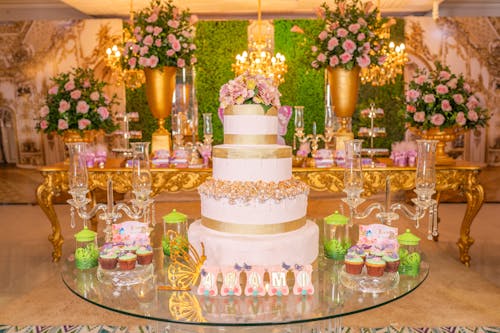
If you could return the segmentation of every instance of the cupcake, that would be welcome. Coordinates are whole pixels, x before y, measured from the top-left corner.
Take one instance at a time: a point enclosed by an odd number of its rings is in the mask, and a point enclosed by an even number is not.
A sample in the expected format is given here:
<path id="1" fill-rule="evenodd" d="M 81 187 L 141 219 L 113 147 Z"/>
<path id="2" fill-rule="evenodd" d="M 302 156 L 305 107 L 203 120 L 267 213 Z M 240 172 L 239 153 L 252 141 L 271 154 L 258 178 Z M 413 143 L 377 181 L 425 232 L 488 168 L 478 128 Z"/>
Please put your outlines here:
<path id="1" fill-rule="evenodd" d="M 379 277 L 383 275 L 386 265 L 385 261 L 382 258 L 374 256 L 372 257 L 367 257 L 366 259 L 367 275 L 370 276 L 375 277 Z"/>
<path id="2" fill-rule="evenodd" d="M 364 260 L 365 256 L 366 258 L 366 253 L 363 247 L 355 245 L 348 249 L 347 254 L 352 254 L 358 256 L 359 256 Z"/>
<path id="3" fill-rule="evenodd" d="M 135 254 L 131 253 L 127 253 L 123 255 L 119 257 L 118 256 L 118 261 L 120 269 L 121 270 L 131 270 L 135 268 L 137 256 Z"/>
<path id="4" fill-rule="evenodd" d="M 348 253 L 345 257 L 344 261 L 345 265 L 346 272 L 350 274 L 358 275 L 361 274 L 362 269 L 364 265 L 364 261 L 362 257 L 358 255 L 352 253 Z"/>
<path id="5" fill-rule="evenodd" d="M 117 265 L 117 256 L 115 253 L 111 252 L 101 252 L 101 253 L 98 260 L 99 260 L 100 267 L 103 269 L 112 270 L 110 269 L 115 269 Z"/>
<path id="6" fill-rule="evenodd" d="M 399 254 L 392 252 L 383 256 L 382 258 L 386 263 L 385 272 L 389 272 L 393 273 L 398 271 L 398 269 L 400 262 Z"/>
<path id="7" fill-rule="evenodd" d="M 151 264 L 151 263 L 153 259 L 153 253 L 152 249 L 150 245 L 146 245 L 148 246 L 142 246 L 137 249 L 136 253 L 137 259 L 137 263 L 140 265 L 146 265 Z"/>

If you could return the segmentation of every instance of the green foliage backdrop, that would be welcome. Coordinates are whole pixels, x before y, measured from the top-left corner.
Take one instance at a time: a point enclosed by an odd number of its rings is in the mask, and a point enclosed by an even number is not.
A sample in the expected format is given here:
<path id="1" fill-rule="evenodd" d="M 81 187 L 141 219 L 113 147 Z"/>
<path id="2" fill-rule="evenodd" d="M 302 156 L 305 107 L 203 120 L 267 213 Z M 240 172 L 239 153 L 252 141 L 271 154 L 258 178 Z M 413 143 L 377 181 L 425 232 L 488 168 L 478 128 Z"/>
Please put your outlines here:
<path id="1" fill-rule="evenodd" d="M 281 105 L 304 105 L 306 133 L 311 133 L 313 121 L 317 123 L 318 132 L 322 132 L 324 128 L 324 90 L 325 85 L 324 72 L 313 70 L 310 65 L 311 60 L 308 56 L 312 40 L 306 37 L 318 35 L 322 28 L 320 20 L 275 20 L 275 51 L 285 55 L 288 68 L 284 83 L 280 85 Z M 214 144 L 220 144 L 223 140 L 222 124 L 217 117 L 219 88 L 234 76 L 231 67 L 236 55 L 247 49 L 247 21 L 201 21 L 197 23 L 195 42 L 197 46 L 196 87 L 200 121 L 199 136 L 202 137 L 202 113 L 208 112 L 213 114 Z M 366 85 L 361 86 L 356 113 L 353 118 L 353 128 L 354 134 L 360 126 L 369 126 L 368 120 L 359 118 L 359 111 L 368 107 L 372 102 L 385 110 L 385 118 L 377 120 L 376 127 L 386 127 L 387 137 L 375 140 L 375 146 L 390 148 L 392 142 L 402 140 L 404 133 L 404 104 L 403 95 L 404 83 L 401 75 L 395 83 L 381 87 Z M 151 140 L 151 134 L 157 127 L 156 121 L 149 112 L 144 87 L 136 90 L 127 90 L 127 112 L 140 112 L 140 123 L 131 124 L 132 129 L 143 131 L 143 141 Z M 404 21 L 397 18 L 396 23 L 391 29 L 391 39 L 397 43 L 404 42 Z M 293 114 L 285 138 L 287 143 L 291 145 L 293 138 Z M 304 30 L 305 34 L 290 32 L 295 24 Z M 365 139 L 365 146 L 370 141 Z"/>

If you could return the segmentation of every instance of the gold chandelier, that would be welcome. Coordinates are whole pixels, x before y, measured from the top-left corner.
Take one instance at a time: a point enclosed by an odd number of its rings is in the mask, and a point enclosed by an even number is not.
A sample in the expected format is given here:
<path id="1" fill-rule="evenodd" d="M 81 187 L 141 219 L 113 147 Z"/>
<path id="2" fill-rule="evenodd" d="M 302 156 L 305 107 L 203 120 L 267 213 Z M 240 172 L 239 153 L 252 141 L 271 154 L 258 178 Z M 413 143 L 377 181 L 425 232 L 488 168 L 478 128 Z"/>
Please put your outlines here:
<path id="1" fill-rule="evenodd" d="M 284 55 L 277 53 L 274 57 L 273 53 L 274 45 L 274 28 L 270 21 L 261 21 L 261 0 L 258 0 L 258 18 L 257 22 L 253 22 L 249 25 L 248 32 L 248 50 L 236 56 L 236 62 L 232 65 L 232 69 L 237 76 L 245 72 L 255 75 L 260 74 L 266 77 L 271 78 L 276 86 L 284 82 L 284 76 L 287 71 L 287 67 Z"/>
<path id="2" fill-rule="evenodd" d="M 397 76 L 403 73 L 404 66 L 408 60 L 405 50 L 405 44 L 401 42 L 398 46 L 392 41 L 382 46 L 382 54 L 386 55 L 386 59 L 382 65 L 372 63 L 371 65 L 366 68 L 362 68 L 360 76 L 362 84 L 370 83 L 374 86 L 382 86 L 388 84 L 394 83 Z M 392 19 L 387 22 L 378 33 L 379 37 L 387 41 L 390 39 L 390 26 L 396 22 Z M 379 19 L 381 14 L 380 0 L 378 0 L 377 5 L 379 9 Z"/>
<path id="3" fill-rule="evenodd" d="M 123 32 L 123 43 L 114 44 L 106 49 L 106 58 L 107 64 L 112 70 L 118 84 L 122 83 L 127 87 L 131 89 L 136 89 L 142 86 L 145 82 L 145 76 L 143 71 L 139 69 L 134 69 L 124 68 L 123 64 L 127 63 L 128 59 L 123 57 L 123 48 L 128 42 L 135 43 L 135 40 L 132 32 L 134 19 L 133 8 L 133 0 L 130 0 L 130 26 L 124 27 Z"/>

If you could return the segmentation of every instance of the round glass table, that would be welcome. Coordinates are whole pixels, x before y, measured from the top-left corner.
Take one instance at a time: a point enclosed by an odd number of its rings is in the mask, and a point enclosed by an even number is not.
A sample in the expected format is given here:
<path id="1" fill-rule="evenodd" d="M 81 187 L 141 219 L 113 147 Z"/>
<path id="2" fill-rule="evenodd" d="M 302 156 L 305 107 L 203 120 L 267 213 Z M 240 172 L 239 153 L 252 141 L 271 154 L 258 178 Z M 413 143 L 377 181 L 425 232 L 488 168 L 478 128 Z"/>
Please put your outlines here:
<path id="1" fill-rule="evenodd" d="M 362 292 L 349 288 L 342 280 L 343 266 L 323 258 L 318 259 L 312 278 L 315 289 L 314 294 L 306 296 L 298 295 L 253 297 L 249 296 L 207 296 L 199 295 L 194 291 L 170 291 L 162 290 L 161 286 L 166 284 L 166 267 L 163 254 L 155 252 L 154 273 L 137 283 L 127 286 L 121 286 L 113 280 L 102 282 L 98 279 L 97 269 L 81 270 L 77 269 L 73 262 L 67 260 L 63 265 L 62 278 L 65 284 L 74 294 L 91 303 L 108 310 L 153 321 L 168 328 L 159 331 L 178 332 L 212 332 L 225 331 L 262 332 L 265 326 L 272 326 L 272 332 L 299 332 L 305 328 L 310 331 L 336 331 L 341 328 L 340 321 L 341 317 L 382 306 L 407 295 L 417 288 L 428 276 L 429 268 L 427 263 L 422 262 L 418 276 L 397 275 L 397 279 L 386 292 Z"/>

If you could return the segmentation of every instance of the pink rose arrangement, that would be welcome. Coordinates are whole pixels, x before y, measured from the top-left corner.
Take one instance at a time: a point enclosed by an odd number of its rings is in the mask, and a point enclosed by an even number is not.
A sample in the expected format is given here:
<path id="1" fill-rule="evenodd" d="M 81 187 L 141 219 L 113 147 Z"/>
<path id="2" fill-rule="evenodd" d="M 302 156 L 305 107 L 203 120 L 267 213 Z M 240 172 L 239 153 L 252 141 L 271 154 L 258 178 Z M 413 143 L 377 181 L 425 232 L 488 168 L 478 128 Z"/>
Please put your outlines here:
<path id="1" fill-rule="evenodd" d="M 39 131 L 46 133 L 56 132 L 60 134 L 67 130 L 76 130 L 80 131 L 89 130 L 98 130 L 102 129 L 107 132 L 111 132 L 117 128 L 112 119 L 110 109 L 115 103 L 115 95 L 111 98 L 106 95 L 103 90 L 106 85 L 105 82 L 98 80 L 94 77 L 94 71 L 90 69 L 77 68 L 67 72 L 58 74 L 55 78 L 51 78 L 52 84 L 47 93 L 44 104 L 40 109 L 35 128 Z"/>
<path id="2" fill-rule="evenodd" d="M 225 84 L 221 87 L 219 96 L 220 106 L 223 109 L 231 105 L 250 104 L 259 104 L 263 106 L 266 111 L 273 106 L 278 107 L 280 106 L 280 97 L 281 95 L 277 87 L 273 85 L 272 79 L 263 76 L 259 74 L 253 75 L 246 72 Z"/>
<path id="3" fill-rule="evenodd" d="M 435 127 L 448 128 L 454 127 L 466 129 L 473 129 L 477 127 L 484 127 L 490 117 L 488 111 L 482 107 L 478 96 L 472 92 L 470 85 L 466 83 L 462 74 L 456 75 L 451 72 L 448 66 L 443 66 L 440 62 L 435 62 L 435 69 L 429 72 L 423 69 L 418 69 L 408 87 L 406 94 L 406 120 L 409 127 L 425 130 Z"/>
<path id="4" fill-rule="evenodd" d="M 380 64 L 384 62 L 385 58 L 381 52 L 382 46 L 386 41 L 380 37 L 379 32 L 384 24 L 388 23 L 387 19 L 378 17 L 378 10 L 374 4 L 370 1 L 363 3 L 359 0 L 346 1 L 344 0 L 335 0 L 336 7 L 333 12 L 325 2 L 318 11 L 318 14 L 324 22 L 324 28 L 315 39 L 315 43 L 311 48 L 313 60 L 311 64 L 313 68 L 317 69 L 329 66 L 334 67 L 340 66 L 345 69 L 350 70 L 356 66 L 363 68 L 369 67 L 373 63 Z"/>
<path id="5" fill-rule="evenodd" d="M 180 11 L 174 4 L 172 0 L 153 0 L 148 7 L 136 14 L 134 20 L 134 28 L 131 33 L 134 39 L 126 42 L 124 49 L 124 59 L 126 63 L 122 64 L 125 68 L 134 69 L 154 68 L 166 66 L 173 66 L 181 68 L 195 64 L 197 60 L 194 54 L 196 47 L 193 41 L 194 35 L 194 25 L 197 20 L 197 16 L 189 14 L 189 10 Z"/>

